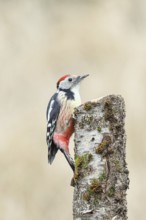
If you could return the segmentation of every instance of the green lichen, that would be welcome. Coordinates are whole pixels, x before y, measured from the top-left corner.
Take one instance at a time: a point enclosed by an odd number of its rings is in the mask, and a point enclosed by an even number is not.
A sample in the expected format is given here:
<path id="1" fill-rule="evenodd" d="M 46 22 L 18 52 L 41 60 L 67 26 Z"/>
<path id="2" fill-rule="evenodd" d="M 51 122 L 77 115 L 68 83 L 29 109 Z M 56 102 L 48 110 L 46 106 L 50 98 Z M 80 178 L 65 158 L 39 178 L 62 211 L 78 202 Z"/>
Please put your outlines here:
<path id="1" fill-rule="evenodd" d="M 84 106 L 84 110 L 89 111 L 92 109 L 92 104 L 88 102 L 89 103 L 85 103 Z"/>
<path id="2" fill-rule="evenodd" d="M 76 167 L 80 167 L 82 163 L 82 158 L 78 156 L 77 156 L 75 160 L 75 163 Z"/>
<path id="3" fill-rule="evenodd" d="M 77 156 L 76 154 L 75 163 L 75 168 L 74 179 L 76 183 L 77 181 L 81 175 L 82 178 L 84 175 L 83 170 L 85 173 L 85 170 L 87 170 L 89 162 L 91 161 L 93 156 L 91 155 L 93 154 L 85 154 L 82 156 Z"/>
<path id="4" fill-rule="evenodd" d="M 102 131 L 101 127 L 97 127 L 97 131 L 100 133 Z"/>
<path id="5" fill-rule="evenodd" d="M 75 161 L 75 166 L 74 179 L 75 183 L 77 181 L 80 175 L 79 172 L 79 170 L 82 164 L 82 161 L 80 157 L 78 156 L 76 156 Z"/>
<path id="6" fill-rule="evenodd" d="M 110 187 L 108 191 L 108 195 L 109 197 L 113 197 L 115 194 L 115 187 L 111 186 L 113 187 Z"/>
<path id="7" fill-rule="evenodd" d="M 104 171 L 99 177 L 99 181 L 102 182 L 105 180 L 106 180 L 106 173 Z"/>
<path id="8" fill-rule="evenodd" d="M 79 174 L 78 170 L 76 168 L 75 170 L 73 179 L 74 185 L 77 183 L 77 179 L 78 180 L 80 175 Z"/>
<path id="9" fill-rule="evenodd" d="M 79 166 L 83 168 L 83 169 L 87 169 L 88 165 L 92 158 L 93 157 L 92 154 L 85 154 L 82 156 L 78 156 L 76 159 L 75 163 L 78 168 Z"/>

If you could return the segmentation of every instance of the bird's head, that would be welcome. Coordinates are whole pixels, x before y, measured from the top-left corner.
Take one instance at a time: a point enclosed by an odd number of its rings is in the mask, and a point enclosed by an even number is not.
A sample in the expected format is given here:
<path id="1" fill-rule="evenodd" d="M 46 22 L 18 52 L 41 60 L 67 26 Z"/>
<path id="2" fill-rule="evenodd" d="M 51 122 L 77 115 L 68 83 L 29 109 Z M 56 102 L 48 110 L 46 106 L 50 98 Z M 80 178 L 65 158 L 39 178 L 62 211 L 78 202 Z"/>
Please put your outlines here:
<path id="1" fill-rule="evenodd" d="M 68 74 L 69 75 L 66 75 L 60 78 L 57 83 L 57 89 L 62 90 L 69 90 L 67 89 L 71 90 L 76 87 L 79 87 L 81 81 L 88 76 L 89 76 L 89 74 L 77 76 L 76 75 L 72 75 Z"/>

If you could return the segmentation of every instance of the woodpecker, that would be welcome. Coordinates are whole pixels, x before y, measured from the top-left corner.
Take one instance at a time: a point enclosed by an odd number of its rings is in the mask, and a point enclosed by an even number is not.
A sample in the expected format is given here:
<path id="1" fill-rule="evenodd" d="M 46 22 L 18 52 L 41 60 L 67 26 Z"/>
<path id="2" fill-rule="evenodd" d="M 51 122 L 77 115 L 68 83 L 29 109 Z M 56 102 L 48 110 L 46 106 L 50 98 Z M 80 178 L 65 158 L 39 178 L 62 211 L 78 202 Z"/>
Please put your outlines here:
<path id="1" fill-rule="evenodd" d="M 58 150 L 60 150 L 64 155 L 73 171 L 74 171 L 75 167 L 74 166 L 74 162 L 70 155 L 69 150 L 69 140 L 74 131 L 74 125 L 73 114 L 74 108 L 80 105 L 81 104 L 81 100 L 79 90 L 80 84 L 83 79 L 84 79 L 89 75 L 83 75 L 79 76 L 73 75 L 68 74 L 60 78 L 57 83 L 57 89 L 56 93 L 52 96 L 48 104 L 46 115 L 47 119 L 47 129 L 46 140 L 48 147 L 48 161 L 51 165 L 53 161 Z"/>

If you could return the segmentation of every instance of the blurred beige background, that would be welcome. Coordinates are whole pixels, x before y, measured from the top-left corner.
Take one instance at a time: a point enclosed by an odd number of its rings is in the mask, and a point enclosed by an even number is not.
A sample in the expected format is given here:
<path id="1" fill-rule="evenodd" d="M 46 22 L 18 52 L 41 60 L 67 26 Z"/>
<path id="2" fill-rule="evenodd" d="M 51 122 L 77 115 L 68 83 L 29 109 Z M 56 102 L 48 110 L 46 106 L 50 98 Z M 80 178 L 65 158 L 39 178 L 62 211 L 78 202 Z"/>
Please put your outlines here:
<path id="1" fill-rule="evenodd" d="M 47 164 L 47 148 L 45 139 L 46 129 L 46 120 L 45 116 L 48 100 L 55 91 L 57 78 L 67 73 L 77 74 L 90 73 L 90 77 L 81 85 L 81 93 L 83 102 L 109 94 L 121 94 L 125 99 L 127 111 L 126 123 L 127 137 L 127 160 L 130 173 L 131 184 L 128 193 L 128 215 L 130 220 L 145 220 L 146 194 L 145 186 L 146 182 L 145 170 L 146 162 L 145 130 L 146 116 L 146 22 L 146 0 L 87 0 L 83 1 L 51 0 L 27 0 L 23 1 L 15 0 L 0 0 L 0 103 L 0 132 L 1 136 L 0 149 L 0 220 L 68 220 L 72 220 L 72 204 L 73 188 L 69 186 L 72 176 L 72 172 L 62 154 L 58 154 L 52 166 Z"/>

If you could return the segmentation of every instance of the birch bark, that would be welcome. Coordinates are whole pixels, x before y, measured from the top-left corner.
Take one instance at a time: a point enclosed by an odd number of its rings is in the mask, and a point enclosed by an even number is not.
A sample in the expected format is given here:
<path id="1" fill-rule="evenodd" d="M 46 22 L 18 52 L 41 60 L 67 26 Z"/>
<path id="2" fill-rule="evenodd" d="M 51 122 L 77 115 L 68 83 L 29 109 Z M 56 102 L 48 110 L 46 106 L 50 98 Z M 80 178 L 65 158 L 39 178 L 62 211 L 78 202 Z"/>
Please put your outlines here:
<path id="1" fill-rule="evenodd" d="M 75 111 L 75 172 L 73 180 L 74 184 L 73 212 L 74 220 L 127 220 L 127 212 L 126 191 L 129 185 L 128 171 L 125 156 L 126 139 L 124 127 L 125 111 L 125 105 L 122 96 L 110 95 L 95 101 L 88 102 L 78 107 Z"/>

